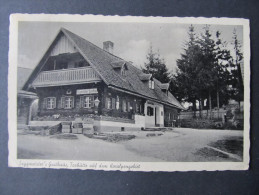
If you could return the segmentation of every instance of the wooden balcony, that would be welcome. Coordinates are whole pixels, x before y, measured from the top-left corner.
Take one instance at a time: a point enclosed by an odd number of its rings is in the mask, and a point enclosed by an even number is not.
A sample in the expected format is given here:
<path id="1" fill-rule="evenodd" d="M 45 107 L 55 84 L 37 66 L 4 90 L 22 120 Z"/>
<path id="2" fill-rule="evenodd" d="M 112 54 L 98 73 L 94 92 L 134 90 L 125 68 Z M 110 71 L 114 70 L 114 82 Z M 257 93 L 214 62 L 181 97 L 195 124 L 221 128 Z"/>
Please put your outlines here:
<path id="1" fill-rule="evenodd" d="M 36 78 L 33 82 L 32 86 L 35 87 L 57 86 L 62 85 L 68 85 L 86 83 L 97 82 L 101 81 L 101 79 L 97 73 L 90 67 L 81 67 L 83 68 L 64 69 L 60 70 L 46 71 L 42 71 Z"/>

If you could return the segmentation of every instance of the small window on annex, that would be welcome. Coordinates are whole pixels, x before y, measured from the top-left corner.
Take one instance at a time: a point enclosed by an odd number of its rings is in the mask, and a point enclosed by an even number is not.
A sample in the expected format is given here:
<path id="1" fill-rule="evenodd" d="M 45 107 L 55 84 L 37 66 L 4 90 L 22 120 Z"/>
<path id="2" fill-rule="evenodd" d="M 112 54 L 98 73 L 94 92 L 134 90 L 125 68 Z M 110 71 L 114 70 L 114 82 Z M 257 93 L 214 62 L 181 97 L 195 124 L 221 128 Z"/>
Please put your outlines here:
<path id="1" fill-rule="evenodd" d="M 147 109 L 147 115 L 149 116 L 153 116 L 154 114 L 154 109 L 153 108 L 148 106 Z"/>

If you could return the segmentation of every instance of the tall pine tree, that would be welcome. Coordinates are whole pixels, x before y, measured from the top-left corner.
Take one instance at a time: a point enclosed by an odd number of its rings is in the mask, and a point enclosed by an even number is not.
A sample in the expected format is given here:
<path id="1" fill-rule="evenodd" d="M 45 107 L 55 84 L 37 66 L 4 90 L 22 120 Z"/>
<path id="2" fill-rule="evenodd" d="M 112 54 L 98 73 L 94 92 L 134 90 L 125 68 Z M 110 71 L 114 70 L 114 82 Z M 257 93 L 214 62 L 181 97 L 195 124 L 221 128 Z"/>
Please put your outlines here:
<path id="1" fill-rule="evenodd" d="M 193 25 L 192 24 L 189 28 L 188 35 L 189 39 L 187 43 L 185 43 L 184 51 L 181 55 L 181 58 L 177 60 L 177 70 L 176 74 L 173 78 L 171 89 L 176 89 L 179 91 L 175 94 L 179 93 L 178 97 L 180 97 L 182 101 L 190 102 L 193 104 L 194 116 L 195 117 L 196 117 L 195 113 L 196 109 L 196 102 L 199 98 L 199 85 L 197 85 L 199 82 L 198 71 L 197 67 L 200 65 L 202 56 L 201 55 L 201 49 L 199 45 L 197 43 L 197 39 Z"/>
<path id="2" fill-rule="evenodd" d="M 243 80 L 241 70 L 241 63 L 243 63 L 243 54 L 241 50 L 242 46 L 237 36 L 236 29 L 234 29 L 233 36 L 233 43 L 232 43 L 234 47 L 234 56 L 233 65 L 231 71 L 232 78 L 231 81 L 232 86 L 234 90 L 233 91 L 233 99 L 234 99 L 240 103 L 244 98 L 244 91 Z"/>
<path id="3" fill-rule="evenodd" d="M 152 76 L 158 80 L 163 83 L 166 83 L 170 81 L 169 74 L 168 70 L 166 66 L 165 61 L 160 55 L 158 52 L 156 53 L 153 51 L 152 44 L 149 49 L 149 51 L 146 57 L 147 58 L 147 62 L 145 63 L 145 67 L 143 68 L 142 69 L 143 72 L 148 74 L 152 74 Z"/>

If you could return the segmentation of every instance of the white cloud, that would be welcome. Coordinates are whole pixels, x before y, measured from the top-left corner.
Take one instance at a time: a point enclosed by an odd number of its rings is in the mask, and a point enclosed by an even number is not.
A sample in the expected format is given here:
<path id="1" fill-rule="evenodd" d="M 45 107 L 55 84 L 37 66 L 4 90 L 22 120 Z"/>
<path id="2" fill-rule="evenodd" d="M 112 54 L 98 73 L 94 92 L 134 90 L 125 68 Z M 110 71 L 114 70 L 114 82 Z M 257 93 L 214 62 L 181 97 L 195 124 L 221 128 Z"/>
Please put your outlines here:
<path id="1" fill-rule="evenodd" d="M 165 61 L 168 69 L 170 70 L 168 71 L 172 71 L 175 72 L 177 66 L 176 65 L 176 60 L 180 58 L 180 53 L 172 52 L 173 53 L 169 53 L 164 56 Z"/>
<path id="2" fill-rule="evenodd" d="M 37 65 L 36 64 L 35 60 L 29 58 L 25 55 L 19 54 L 18 57 L 18 66 L 21 67 L 29 68 L 33 68 Z"/>
<path id="3" fill-rule="evenodd" d="M 132 61 L 134 65 L 138 67 L 142 66 L 143 68 L 145 61 L 146 63 L 146 57 L 150 44 L 150 42 L 146 40 L 131 40 L 125 45 L 126 49 L 124 47 L 124 51 L 122 53 L 118 53 L 118 57 L 119 56 L 124 59 L 128 61 Z"/>

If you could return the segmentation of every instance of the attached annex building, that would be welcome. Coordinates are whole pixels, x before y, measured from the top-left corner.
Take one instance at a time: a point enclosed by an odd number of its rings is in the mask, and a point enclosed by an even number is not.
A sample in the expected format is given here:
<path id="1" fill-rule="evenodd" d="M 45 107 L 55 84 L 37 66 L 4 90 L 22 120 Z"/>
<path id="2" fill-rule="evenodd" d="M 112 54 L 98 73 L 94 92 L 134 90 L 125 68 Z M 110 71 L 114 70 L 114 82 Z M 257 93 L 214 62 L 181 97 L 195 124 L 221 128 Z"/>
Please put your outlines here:
<path id="1" fill-rule="evenodd" d="M 168 91 L 169 83 L 161 83 L 149 74 L 145 74 L 131 63 L 113 55 L 113 43 L 109 41 L 104 42 L 102 49 L 77 35 L 63 28 L 59 32 L 39 63 L 33 71 L 23 88 L 24 90 L 36 93 L 39 98 L 39 106 L 38 115 L 41 121 L 47 120 L 51 117 L 58 121 L 67 120 L 73 121 L 77 118 L 94 118 L 94 123 L 101 130 L 141 129 L 142 128 L 171 126 L 173 121 L 176 119 L 180 110 L 184 109 L 172 94 Z M 33 119 L 34 121 L 39 119 Z"/>

